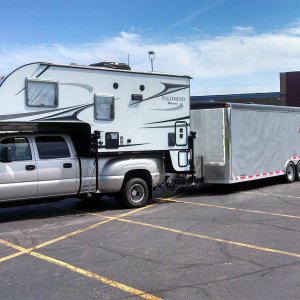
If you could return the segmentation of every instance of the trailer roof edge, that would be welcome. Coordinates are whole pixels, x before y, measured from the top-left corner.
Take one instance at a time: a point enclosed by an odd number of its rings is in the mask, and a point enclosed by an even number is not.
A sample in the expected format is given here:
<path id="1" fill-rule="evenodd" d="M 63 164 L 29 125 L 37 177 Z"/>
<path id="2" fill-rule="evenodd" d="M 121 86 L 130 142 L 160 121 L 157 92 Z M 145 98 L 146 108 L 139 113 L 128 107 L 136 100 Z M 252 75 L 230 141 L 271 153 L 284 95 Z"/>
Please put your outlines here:
<path id="1" fill-rule="evenodd" d="M 249 110 L 280 111 L 296 112 L 300 113 L 300 107 L 282 106 L 271 105 L 267 105 L 248 103 L 233 103 L 227 102 L 205 101 L 199 101 L 197 102 L 191 102 L 191 110 L 207 109 L 220 108 L 225 108 L 240 109 Z"/>

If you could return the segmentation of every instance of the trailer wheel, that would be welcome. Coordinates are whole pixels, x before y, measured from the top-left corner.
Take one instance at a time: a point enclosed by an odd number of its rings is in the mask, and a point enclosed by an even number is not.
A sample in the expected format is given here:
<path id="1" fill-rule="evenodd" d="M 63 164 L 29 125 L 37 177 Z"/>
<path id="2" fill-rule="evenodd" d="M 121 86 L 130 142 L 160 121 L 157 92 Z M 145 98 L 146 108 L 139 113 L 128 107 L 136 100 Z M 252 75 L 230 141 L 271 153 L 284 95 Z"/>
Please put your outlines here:
<path id="1" fill-rule="evenodd" d="M 298 161 L 297 165 L 296 163 L 295 172 L 295 181 L 300 181 L 300 161 Z"/>
<path id="2" fill-rule="evenodd" d="M 287 164 L 285 178 L 287 183 L 292 183 L 295 179 L 296 174 L 295 167 L 294 163 L 290 162 Z"/>
<path id="3" fill-rule="evenodd" d="M 142 179 L 140 178 L 130 178 L 125 182 L 123 187 L 119 195 L 118 196 L 119 203 L 128 208 L 136 208 L 144 206 L 148 201 L 149 197 L 149 191 L 147 183 Z"/>

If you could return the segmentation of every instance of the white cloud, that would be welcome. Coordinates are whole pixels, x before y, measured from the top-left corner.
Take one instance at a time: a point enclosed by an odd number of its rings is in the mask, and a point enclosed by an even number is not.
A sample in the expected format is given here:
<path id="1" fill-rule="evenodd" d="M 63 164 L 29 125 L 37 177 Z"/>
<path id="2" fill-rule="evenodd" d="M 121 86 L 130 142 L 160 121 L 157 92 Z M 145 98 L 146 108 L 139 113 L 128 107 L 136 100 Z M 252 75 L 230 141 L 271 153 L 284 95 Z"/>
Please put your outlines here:
<path id="1" fill-rule="evenodd" d="M 233 27 L 234 32 L 238 34 L 249 34 L 254 32 L 254 28 L 251 26 L 237 26 Z"/>
<path id="2" fill-rule="evenodd" d="M 292 24 L 288 27 L 283 29 L 282 31 L 286 33 L 286 34 L 295 35 L 300 35 L 300 19 L 296 20 L 295 22 L 291 23 Z"/>
<path id="3" fill-rule="evenodd" d="M 67 64 L 73 62 L 86 65 L 101 61 L 110 61 L 127 62 L 127 55 L 130 54 L 130 62 L 132 69 L 142 71 L 150 70 L 150 63 L 148 57 L 148 51 L 153 49 L 156 53 L 156 58 L 154 62 L 154 69 L 169 73 L 182 74 L 188 74 L 194 78 L 191 83 L 191 95 L 255 92 L 279 91 L 279 72 L 300 70 L 300 20 L 291 26 L 275 32 L 260 34 L 256 34 L 253 27 L 236 26 L 230 34 L 208 38 L 191 38 L 182 42 L 166 43 L 151 43 L 147 41 L 140 35 L 134 33 L 122 32 L 117 36 L 109 38 L 99 42 L 80 45 L 67 45 L 55 44 L 49 45 L 13 46 L 0 44 L 0 74 L 6 74 L 11 70 L 23 64 L 35 61 L 47 61 Z"/>

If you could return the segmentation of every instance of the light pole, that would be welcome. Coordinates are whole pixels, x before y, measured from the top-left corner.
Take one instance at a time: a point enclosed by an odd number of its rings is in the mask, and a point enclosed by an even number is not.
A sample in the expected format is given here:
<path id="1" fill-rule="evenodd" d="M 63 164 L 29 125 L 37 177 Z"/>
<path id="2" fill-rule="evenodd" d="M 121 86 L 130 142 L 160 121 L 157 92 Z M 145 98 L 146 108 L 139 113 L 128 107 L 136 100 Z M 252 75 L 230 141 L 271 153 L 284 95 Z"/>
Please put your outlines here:
<path id="1" fill-rule="evenodd" d="M 153 73 L 153 61 L 155 58 L 155 52 L 154 51 L 150 51 L 148 52 L 149 56 L 149 60 L 151 61 L 151 70 Z"/>

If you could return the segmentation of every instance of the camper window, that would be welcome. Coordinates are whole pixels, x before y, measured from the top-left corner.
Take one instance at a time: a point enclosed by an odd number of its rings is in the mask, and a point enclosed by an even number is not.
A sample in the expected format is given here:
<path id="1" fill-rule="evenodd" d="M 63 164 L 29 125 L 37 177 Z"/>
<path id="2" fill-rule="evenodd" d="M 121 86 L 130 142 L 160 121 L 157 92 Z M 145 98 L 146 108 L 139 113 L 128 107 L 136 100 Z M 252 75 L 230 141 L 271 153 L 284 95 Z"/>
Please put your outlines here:
<path id="1" fill-rule="evenodd" d="M 110 121 L 114 119 L 114 98 L 113 96 L 99 95 L 96 94 L 94 100 L 94 115 L 96 120 L 106 120 Z"/>
<path id="2" fill-rule="evenodd" d="M 58 82 L 56 81 L 45 81 L 33 79 L 26 79 L 26 102 L 27 106 L 34 107 L 57 107 L 58 105 Z"/>

